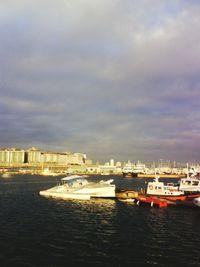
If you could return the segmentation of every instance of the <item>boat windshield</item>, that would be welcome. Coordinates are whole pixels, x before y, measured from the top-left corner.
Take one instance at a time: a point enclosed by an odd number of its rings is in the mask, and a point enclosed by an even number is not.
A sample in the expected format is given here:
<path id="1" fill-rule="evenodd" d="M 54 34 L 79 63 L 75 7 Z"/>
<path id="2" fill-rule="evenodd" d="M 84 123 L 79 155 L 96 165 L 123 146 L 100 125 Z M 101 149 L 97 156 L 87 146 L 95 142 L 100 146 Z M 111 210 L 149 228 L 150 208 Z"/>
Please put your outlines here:
<path id="1" fill-rule="evenodd" d="M 61 180 L 61 184 L 64 185 L 66 185 L 68 187 L 78 187 L 83 186 L 88 184 L 88 181 L 84 178 L 76 178 L 78 179 L 64 180 L 65 179 Z"/>
<path id="2" fill-rule="evenodd" d="M 169 182 L 171 183 L 167 183 L 167 186 L 172 186 L 172 187 L 180 185 L 177 183 Z"/>

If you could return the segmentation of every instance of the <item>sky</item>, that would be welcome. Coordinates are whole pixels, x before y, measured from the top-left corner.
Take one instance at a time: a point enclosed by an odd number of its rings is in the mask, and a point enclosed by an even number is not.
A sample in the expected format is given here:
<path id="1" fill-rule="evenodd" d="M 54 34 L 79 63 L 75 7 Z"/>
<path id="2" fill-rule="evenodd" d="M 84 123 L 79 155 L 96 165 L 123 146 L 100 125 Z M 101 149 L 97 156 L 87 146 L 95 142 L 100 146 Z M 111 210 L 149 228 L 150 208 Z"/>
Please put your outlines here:
<path id="1" fill-rule="evenodd" d="M 200 161 L 200 29 L 200 1 L 190 0 L 44 0 L 0 0 L 0 141 L 0 147 L 14 147 L 26 149 L 34 146 L 42 150 L 81 152 L 94 161 L 108 161 L 111 157 L 117 161 L 138 161 L 147 162 L 160 161 Z"/>

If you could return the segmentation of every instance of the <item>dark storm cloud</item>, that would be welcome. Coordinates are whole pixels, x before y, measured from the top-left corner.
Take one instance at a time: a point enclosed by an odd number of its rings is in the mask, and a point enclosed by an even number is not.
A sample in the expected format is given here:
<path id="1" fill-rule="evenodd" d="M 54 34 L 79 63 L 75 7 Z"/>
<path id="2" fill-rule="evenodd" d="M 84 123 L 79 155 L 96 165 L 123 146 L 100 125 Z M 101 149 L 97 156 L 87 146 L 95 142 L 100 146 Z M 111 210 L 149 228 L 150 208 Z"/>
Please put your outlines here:
<path id="1" fill-rule="evenodd" d="M 0 52 L 1 59 L 0 70 L 0 104 L 1 146 L 19 146 L 28 147 L 33 145 L 44 148 L 85 152 L 90 157 L 101 160 L 105 160 L 114 157 L 120 160 L 154 160 L 161 158 L 183 160 L 198 159 L 200 150 L 198 144 L 200 130 L 198 125 L 200 92 L 199 88 L 200 54 L 200 34 L 198 29 L 200 20 L 200 4 L 196 1 L 153 1 L 83 0 L 36 1 L 29 3 L 23 0 L 15 1 L 0 1 L 0 33 L 1 37 Z"/>

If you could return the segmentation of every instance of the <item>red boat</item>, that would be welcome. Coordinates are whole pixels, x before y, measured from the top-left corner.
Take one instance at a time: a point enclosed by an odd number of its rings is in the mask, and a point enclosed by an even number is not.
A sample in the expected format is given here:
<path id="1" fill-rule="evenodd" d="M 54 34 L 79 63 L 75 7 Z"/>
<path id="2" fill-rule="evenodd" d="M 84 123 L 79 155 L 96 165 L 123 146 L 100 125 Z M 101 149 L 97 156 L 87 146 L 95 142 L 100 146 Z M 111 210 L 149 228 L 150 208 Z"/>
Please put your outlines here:
<path id="1" fill-rule="evenodd" d="M 150 204 L 151 207 L 156 206 L 160 207 L 158 208 L 163 208 L 167 207 L 169 203 L 168 202 L 166 199 L 162 199 L 158 197 L 152 196 L 150 196 L 139 194 L 137 198 L 135 198 L 135 201 L 137 205 L 142 204 L 140 203 L 145 204 Z"/>
<path id="2" fill-rule="evenodd" d="M 180 185 L 184 182 L 185 182 L 186 179 L 181 179 L 181 180 L 178 184 L 170 183 L 164 184 L 164 182 L 159 181 L 159 177 L 155 177 L 155 178 L 152 182 L 148 182 L 147 185 L 146 192 L 146 196 L 154 196 L 171 201 L 193 201 L 194 198 L 200 197 L 200 189 L 196 187 L 196 191 L 194 188 L 194 186 L 192 182 L 193 180 L 194 179 L 196 180 L 196 178 L 186 178 L 190 180 L 193 187 L 193 191 L 192 189 L 191 191 L 189 187 L 187 187 L 187 191 L 179 188 L 183 188 Z"/>

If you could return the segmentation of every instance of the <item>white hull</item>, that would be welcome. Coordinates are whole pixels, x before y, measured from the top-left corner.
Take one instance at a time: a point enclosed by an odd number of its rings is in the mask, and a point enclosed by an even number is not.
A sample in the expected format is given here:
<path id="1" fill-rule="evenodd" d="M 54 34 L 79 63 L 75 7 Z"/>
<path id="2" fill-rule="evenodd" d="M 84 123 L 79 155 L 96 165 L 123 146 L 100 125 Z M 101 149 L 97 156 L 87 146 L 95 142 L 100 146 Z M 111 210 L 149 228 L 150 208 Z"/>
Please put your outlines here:
<path id="1" fill-rule="evenodd" d="M 198 197 L 193 200 L 194 205 L 198 206 L 199 208 L 200 206 L 200 197 Z"/>
<path id="2" fill-rule="evenodd" d="M 9 173 L 4 173 L 0 176 L 3 178 L 10 178 L 12 175 Z"/>
<path id="3" fill-rule="evenodd" d="M 67 193 L 50 192 L 49 193 L 46 189 L 46 191 L 40 191 L 40 195 L 47 197 L 57 198 L 62 199 L 73 199 L 86 200 L 90 200 L 90 195 L 83 194 Z"/>
<path id="4" fill-rule="evenodd" d="M 92 198 L 115 198 L 115 185 L 111 185 L 112 180 L 96 182 L 89 182 L 85 179 L 77 177 L 72 176 L 72 178 L 68 177 L 64 178 L 61 180 L 65 183 L 46 190 L 40 191 L 39 194 L 43 196 L 50 197 L 65 199 L 79 199 L 88 200 Z"/>
<path id="5" fill-rule="evenodd" d="M 103 188 L 94 189 L 92 188 L 86 188 L 88 189 L 83 189 L 72 192 L 59 191 L 51 189 L 42 191 L 39 192 L 40 195 L 50 197 L 65 199 L 83 199 L 88 200 L 92 198 L 115 198 L 115 190 L 112 188 L 107 188 L 109 189 Z"/>

